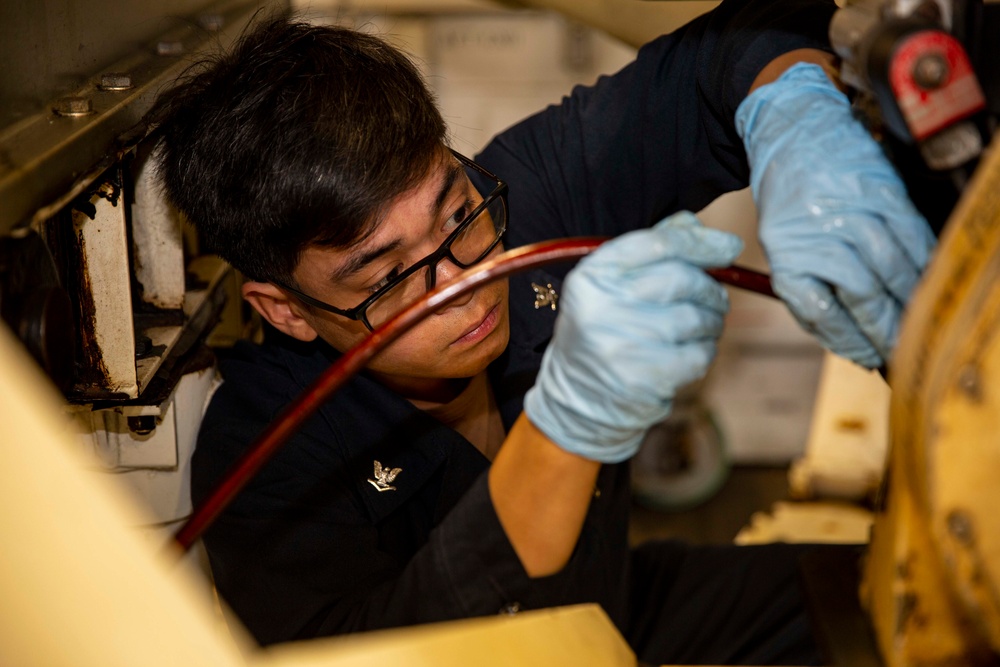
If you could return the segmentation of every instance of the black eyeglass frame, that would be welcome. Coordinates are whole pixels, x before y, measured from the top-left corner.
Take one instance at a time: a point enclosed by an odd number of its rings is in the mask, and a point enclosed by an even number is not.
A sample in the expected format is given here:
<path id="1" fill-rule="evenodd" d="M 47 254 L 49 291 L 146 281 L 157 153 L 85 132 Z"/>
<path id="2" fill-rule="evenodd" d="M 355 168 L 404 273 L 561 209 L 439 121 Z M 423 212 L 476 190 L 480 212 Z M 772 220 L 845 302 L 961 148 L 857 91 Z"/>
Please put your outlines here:
<path id="1" fill-rule="evenodd" d="M 367 309 L 382 296 L 422 268 L 430 266 L 435 269 L 430 271 L 428 290 L 433 289 L 436 283 L 436 265 L 446 257 L 460 268 L 466 269 L 480 262 L 492 252 L 500 242 L 506 230 L 509 215 L 507 199 L 508 187 L 507 183 L 477 163 L 453 150 L 449 149 L 455 158 L 461 163 L 497 183 L 492 192 L 466 217 L 437 249 L 405 270 L 354 308 L 341 309 L 319 300 L 285 284 L 271 281 L 276 285 L 293 294 L 301 301 L 311 306 L 354 320 L 362 322 L 370 331 L 375 331 L 367 317 Z M 451 252 L 451 246 L 467 227 L 497 199 L 501 200 L 504 212 L 501 228 L 497 230 L 497 238 L 474 261 L 466 263 L 459 261 Z"/>

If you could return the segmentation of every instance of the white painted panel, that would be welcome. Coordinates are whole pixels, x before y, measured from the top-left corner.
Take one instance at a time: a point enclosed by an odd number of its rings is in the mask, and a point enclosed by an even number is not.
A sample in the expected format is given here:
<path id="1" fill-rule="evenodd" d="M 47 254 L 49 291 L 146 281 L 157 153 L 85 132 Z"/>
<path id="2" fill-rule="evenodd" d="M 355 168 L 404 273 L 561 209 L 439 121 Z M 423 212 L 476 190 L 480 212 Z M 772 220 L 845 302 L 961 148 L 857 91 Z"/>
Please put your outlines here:
<path id="1" fill-rule="evenodd" d="M 74 228 L 79 240 L 86 275 L 93 301 L 93 327 L 94 341 L 106 372 L 107 386 L 102 389 L 134 397 L 138 396 L 129 266 L 129 251 L 123 205 L 119 197 L 116 205 L 106 199 L 94 196 L 91 201 L 97 211 L 93 220 L 81 212 L 73 211 Z"/>
<path id="2" fill-rule="evenodd" d="M 137 281 L 142 285 L 142 301 L 162 309 L 180 309 L 184 304 L 185 276 L 180 213 L 168 203 L 157 180 L 153 160 L 149 159 L 142 165 L 135 179 L 134 201 L 132 205 L 132 229 L 134 249 L 134 268 Z"/>

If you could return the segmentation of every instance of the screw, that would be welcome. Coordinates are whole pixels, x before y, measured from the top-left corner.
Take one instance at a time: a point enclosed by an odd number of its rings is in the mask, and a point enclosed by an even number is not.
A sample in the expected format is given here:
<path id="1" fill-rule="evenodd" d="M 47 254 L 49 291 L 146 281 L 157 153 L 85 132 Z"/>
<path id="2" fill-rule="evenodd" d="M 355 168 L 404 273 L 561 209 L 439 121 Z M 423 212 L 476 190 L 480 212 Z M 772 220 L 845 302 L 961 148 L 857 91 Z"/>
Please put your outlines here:
<path id="1" fill-rule="evenodd" d="M 206 30 L 210 32 L 216 32 L 222 28 L 224 24 L 224 17 L 218 14 L 206 14 L 199 17 L 199 24 Z"/>
<path id="2" fill-rule="evenodd" d="M 56 101 L 53 107 L 54 112 L 58 115 L 68 117 L 76 117 L 89 115 L 93 113 L 92 101 L 89 98 L 74 96 L 60 98 Z"/>
<path id="3" fill-rule="evenodd" d="M 102 74 L 99 89 L 107 91 L 122 91 L 130 89 L 133 87 L 131 76 L 127 73 L 113 72 Z"/>
<path id="4" fill-rule="evenodd" d="M 928 90 L 933 90 L 941 87 L 947 82 L 950 72 L 948 64 L 939 54 L 928 54 L 919 58 L 914 65 L 912 74 L 915 82 L 921 87 Z"/>
<path id="5" fill-rule="evenodd" d="M 177 56 L 184 53 L 184 46 L 182 42 L 178 41 L 161 41 L 157 43 L 156 51 L 159 56 Z"/>

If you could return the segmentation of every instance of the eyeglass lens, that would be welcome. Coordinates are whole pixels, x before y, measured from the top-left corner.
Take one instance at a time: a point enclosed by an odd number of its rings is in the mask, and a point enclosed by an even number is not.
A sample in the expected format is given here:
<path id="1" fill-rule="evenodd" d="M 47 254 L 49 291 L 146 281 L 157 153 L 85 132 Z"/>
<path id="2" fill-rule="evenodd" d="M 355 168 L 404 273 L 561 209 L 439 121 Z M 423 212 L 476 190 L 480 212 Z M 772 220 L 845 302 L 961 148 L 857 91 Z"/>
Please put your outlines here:
<path id="1" fill-rule="evenodd" d="M 498 240 L 506 219 L 505 203 L 501 197 L 497 197 L 473 220 L 469 223 L 453 241 L 450 247 L 450 255 L 442 258 L 437 262 L 451 261 L 463 269 L 472 266 L 486 257 Z M 435 285 L 430 271 L 437 271 L 437 266 L 428 265 L 418 270 L 383 294 L 367 308 L 366 315 L 369 323 L 374 330 L 420 298 Z"/>

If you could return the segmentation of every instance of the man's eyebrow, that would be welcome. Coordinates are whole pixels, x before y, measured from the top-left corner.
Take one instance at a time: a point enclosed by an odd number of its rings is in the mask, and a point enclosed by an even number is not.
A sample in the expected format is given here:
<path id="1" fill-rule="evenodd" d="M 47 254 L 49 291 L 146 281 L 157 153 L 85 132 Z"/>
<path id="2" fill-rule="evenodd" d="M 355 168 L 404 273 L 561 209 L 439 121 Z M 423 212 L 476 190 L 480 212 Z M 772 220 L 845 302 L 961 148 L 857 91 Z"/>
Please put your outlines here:
<path id="1" fill-rule="evenodd" d="M 346 262 L 341 266 L 334 270 L 330 275 L 330 280 L 335 283 L 342 281 L 362 269 L 364 266 L 385 254 L 393 251 L 399 248 L 402 244 L 402 240 L 397 238 L 375 247 L 358 252 L 348 257 Z"/>
<path id="2" fill-rule="evenodd" d="M 441 210 L 446 198 L 453 188 L 457 180 L 463 171 L 463 166 L 456 161 L 452 161 L 448 166 L 448 170 L 446 174 L 434 203 L 431 213 L 434 214 Z"/>
<path id="3" fill-rule="evenodd" d="M 330 280 L 335 283 L 342 281 L 359 271 L 366 265 L 383 255 L 399 248 L 402 244 L 402 240 L 397 238 L 373 248 L 358 252 L 348 257 L 344 264 L 333 271 L 330 275 Z M 431 214 L 435 216 L 440 210 L 459 177 L 463 172 L 463 167 L 456 160 L 449 164 L 440 188 L 436 196 Z"/>

